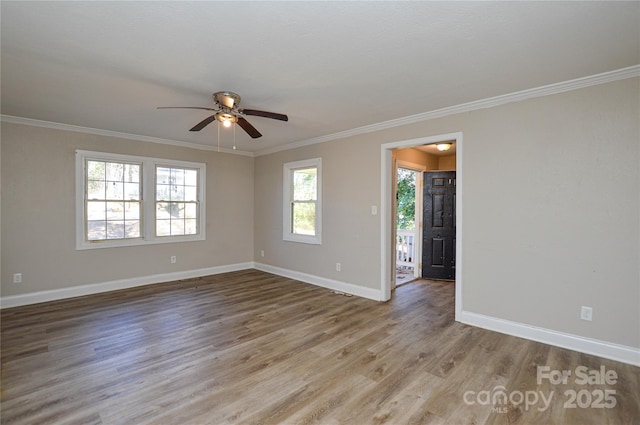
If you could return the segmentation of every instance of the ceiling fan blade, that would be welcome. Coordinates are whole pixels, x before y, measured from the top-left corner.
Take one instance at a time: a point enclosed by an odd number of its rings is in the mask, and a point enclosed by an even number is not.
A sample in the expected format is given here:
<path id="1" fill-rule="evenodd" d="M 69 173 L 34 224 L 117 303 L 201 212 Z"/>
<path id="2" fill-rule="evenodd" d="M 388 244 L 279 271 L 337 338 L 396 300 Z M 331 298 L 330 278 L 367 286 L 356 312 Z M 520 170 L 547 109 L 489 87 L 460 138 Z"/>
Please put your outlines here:
<path id="1" fill-rule="evenodd" d="M 203 110 L 218 111 L 219 109 L 212 108 L 206 107 L 178 107 L 171 106 L 167 107 L 157 107 L 157 109 L 198 109 Z"/>
<path id="2" fill-rule="evenodd" d="M 271 112 L 258 110 L 248 109 L 240 109 L 239 112 L 246 115 L 264 117 L 284 121 L 288 121 L 288 115 L 282 114 Z"/>
<path id="3" fill-rule="evenodd" d="M 190 131 L 199 131 L 201 130 L 212 122 L 216 120 L 216 114 L 215 114 L 206 118 L 199 123 L 197 125 L 190 129 Z"/>
<path id="4" fill-rule="evenodd" d="M 248 122 L 245 118 L 241 117 L 237 117 L 237 124 L 254 139 L 262 136 L 260 132 Z"/>

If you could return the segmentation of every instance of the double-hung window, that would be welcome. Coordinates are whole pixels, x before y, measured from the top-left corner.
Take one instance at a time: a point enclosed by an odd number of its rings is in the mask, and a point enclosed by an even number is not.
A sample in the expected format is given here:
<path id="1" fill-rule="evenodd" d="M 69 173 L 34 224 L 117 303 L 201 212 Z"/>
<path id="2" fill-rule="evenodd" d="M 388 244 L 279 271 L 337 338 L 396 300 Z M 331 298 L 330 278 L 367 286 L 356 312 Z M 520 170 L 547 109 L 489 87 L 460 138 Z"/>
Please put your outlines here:
<path id="1" fill-rule="evenodd" d="M 85 249 L 197 240 L 205 240 L 205 164 L 153 158 L 85 151 L 78 150 L 76 156 L 76 249 Z"/>
<path id="2" fill-rule="evenodd" d="M 321 244 L 321 199 L 322 163 L 321 158 L 292 162 L 284 164 L 283 197 L 283 239 L 289 241 L 300 242 L 312 244 Z"/>
<path id="3" fill-rule="evenodd" d="M 100 159 L 87 159 L 85 163 L 86 175 L 86 186 L 85 193 L 86 209 L 85 216 L 86 222 L 85 235 L 88 242 L 115 240 L 138 239 L 141 235 L 141 214 L 142 210 L 141 185 L 141 164 L 137 162 L 129 162 Z"/>
<path id="4" fill-rule="evenodd" d="M 155 201 L 156 219 L 156 236 L 196 235 L 198 231 L 198 169 L 164 166 L 156 166 L 156 197 Z"/>

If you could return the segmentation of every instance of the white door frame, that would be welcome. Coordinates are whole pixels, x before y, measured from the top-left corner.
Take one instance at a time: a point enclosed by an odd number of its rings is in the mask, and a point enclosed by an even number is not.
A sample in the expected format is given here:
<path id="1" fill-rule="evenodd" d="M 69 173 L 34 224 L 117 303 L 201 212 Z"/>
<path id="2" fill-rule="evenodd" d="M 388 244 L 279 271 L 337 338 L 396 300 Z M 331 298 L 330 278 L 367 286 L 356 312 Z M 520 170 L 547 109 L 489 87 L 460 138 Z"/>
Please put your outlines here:
<path id="1" fill-rule="evenodd" d="M 463 149 L 463 132 L 445 134 L 381 144 L 381 206 L 380 211 L 381 239 L 381 251 L 380 289 L 381 301 L 388 301 L 391 297 L 391 288 L 395 273 L 392 267 L 395 244 L 392 238 L 392 225 L 395 220 L 392 216 L 393 210 L 393 190 L 392 185 L 394 168 L 392 161 L 392 150 L 402 148 L 407 148 L 429 144 L 455 141 L 456 145 L 456 221 L 455 306 L 455 320 L 459 320 L 462 309 L 462 250 L 463 222 L 462 218 L 463 204 L 463 171 L 462 167 Z"/>

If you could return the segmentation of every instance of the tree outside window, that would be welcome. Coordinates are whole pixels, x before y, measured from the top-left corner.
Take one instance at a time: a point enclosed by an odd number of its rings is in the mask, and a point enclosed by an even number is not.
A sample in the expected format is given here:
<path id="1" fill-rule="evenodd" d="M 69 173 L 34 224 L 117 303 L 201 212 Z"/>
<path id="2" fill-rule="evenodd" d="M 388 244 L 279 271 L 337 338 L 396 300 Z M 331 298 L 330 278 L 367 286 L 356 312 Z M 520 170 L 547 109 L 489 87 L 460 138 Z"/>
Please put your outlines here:
<path id="1" fill-rule="evenodd" d="M 398 173 L 397 193 L 398 195 L 397 222 L 397 230 L 415 230 L 415 202 L 416 180 L 416 172 L 407 169 L 399 168 Z"/>

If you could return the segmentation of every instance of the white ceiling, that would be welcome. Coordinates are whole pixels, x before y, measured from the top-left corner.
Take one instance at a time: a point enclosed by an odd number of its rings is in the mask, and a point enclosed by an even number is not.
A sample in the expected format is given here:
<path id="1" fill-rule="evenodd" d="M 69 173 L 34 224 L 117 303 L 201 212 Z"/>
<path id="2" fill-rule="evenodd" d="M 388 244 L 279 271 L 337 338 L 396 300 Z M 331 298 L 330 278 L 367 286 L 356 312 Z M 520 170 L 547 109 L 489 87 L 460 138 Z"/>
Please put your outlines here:
<path id="1" fill-rule="evenodd" d="M 316 138 L 455 105 L 640 64 L 640 2 L 152 2 L 43 2 L 1 1 L 1 113 L 5 115 L 206 145 L 216 144 L 215 123 L 198 133 L 187 131 L 209 114 L 199 110 L 157 110 L 156 106 L 212 106 L 211 93 L 226 89 L 241 94 L 243 107 L 289 114 L 289 123 L 251 116 L 250 121 L 264 136 L 254 141 L 238 128 L 237 149 L 252 152 Z M 223 145 L 231 146 L 231 132 L 223 133 Z"/>

